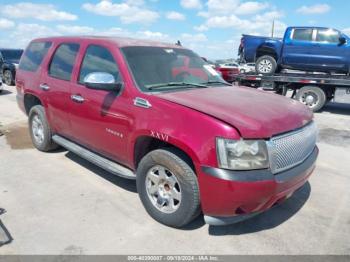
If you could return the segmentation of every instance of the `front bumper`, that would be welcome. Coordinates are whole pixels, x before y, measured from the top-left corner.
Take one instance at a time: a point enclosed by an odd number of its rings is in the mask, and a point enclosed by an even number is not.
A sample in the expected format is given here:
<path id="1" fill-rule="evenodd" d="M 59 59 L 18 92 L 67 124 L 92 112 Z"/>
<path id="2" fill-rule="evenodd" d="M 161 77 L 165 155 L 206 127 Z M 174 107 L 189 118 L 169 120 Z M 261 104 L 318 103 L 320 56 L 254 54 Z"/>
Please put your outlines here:
<path id="1" fill-rule="evenodd" d="M 316 146 L 314 150 L 304 162 L 286 171 L 273 175 L 269 169 L 246 171 L 237 171 L 227 170 L 202 166 L 199 181 L 202 208 L 205 220 L 208 224 L 215 225 L 223 225 L 235 223 L 249 218 L 266 210 L 290 197 L 295 191 L 305 184 L 315 167 L 315 163 L 318 155 L 318 149 Z"/>

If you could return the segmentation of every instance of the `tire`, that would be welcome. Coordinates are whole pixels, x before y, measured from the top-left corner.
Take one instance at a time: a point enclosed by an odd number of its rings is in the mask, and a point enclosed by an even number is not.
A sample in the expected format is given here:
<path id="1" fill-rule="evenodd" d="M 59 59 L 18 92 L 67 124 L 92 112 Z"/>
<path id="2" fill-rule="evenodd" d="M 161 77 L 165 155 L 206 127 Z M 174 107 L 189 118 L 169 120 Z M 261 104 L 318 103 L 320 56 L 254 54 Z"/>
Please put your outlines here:
<path id="1" fill-rule="evenodd" d="M 197 178 L 193 170 L 186 161 L 186 156 L 181 152 L 175 149 L 158 149 L 149 153 L 141 160 L 137 170 L 137 188 L 140 199 L 149 215 L 157 221 L 168 226 L 178 228 L 183 227 L 197 217 L 200 213 L 200 205 L 199 190 Z M 168 199 L 166 195 L 163 199 L 164 192 L 169 193 L 175 197 Z M 178 199 L 180 198 L 173 195 L 172 191 L 176 191 L 181 197 L 179 202 Z M 154 195 L 151 194 L 153 188 L 156 189 Z M 161 174 L 165 174 L 166 180 L 162 178 Z M 168 187 L 168 192 L 166 187 L 168 182 Z M 164 168 L 165 173 L 161 171 Z"/>
<path id="2" fill-rule="evenodd" d="M 14 78 L 12 72 L 9 70 L 4 70 L 3 75 L 3 79 L 5 84 L 9 86 L 15 85 L 14 84 Z"/>
<path id="3" fill-rule="evenodd" d="M 275 93 L 279 95 L 286 96 L 288 91 L 288 87 L 285 85 L 280 85 L 275 88 Z"/>
<path id="4" fill-rule="evenodd" d="M 32 107 L 29 113 L 29 130 L 32 141 L 34 146 L 40 151 L 47 152 L 58 148 L 58 145 L 53 142 L 52 137 L 52 132 L 46 118 L 45 111 L 42 105 L 37 105 Z"/>
<path id="5" fill-rule="evenodd" d="M 255 67 L 256 73 L 266 75 L 272 75 L 276 72 L 277 68 L 277 64 L 276 60 L 272 56 L 266 55 L 265 56 L 259 57 L 256 63 Z"/>
<path id="6" fill-rule="evenodd" d="M 309 107 L 312 111 L 316 112 L 322 109 L 327 101 L 325 92 L 320 88 L 316 86 L 304 86 L 297 92 L 296 96 L 296 100 L 297 100 Z"/>

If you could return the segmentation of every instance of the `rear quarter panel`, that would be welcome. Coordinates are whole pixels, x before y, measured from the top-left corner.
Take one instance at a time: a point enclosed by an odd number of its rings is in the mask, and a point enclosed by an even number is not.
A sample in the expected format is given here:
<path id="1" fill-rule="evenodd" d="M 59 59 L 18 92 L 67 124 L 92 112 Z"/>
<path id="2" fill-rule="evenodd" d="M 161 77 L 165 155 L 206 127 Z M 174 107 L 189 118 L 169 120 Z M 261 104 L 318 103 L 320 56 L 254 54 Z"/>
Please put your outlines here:
<path id="1" fill-rule="evenodd" d="M 258 50 L 264 47 L 272 49 L 276 52 L 279 57 L 279 55 L 282 47 L 282 43 L 281 39 L 275 38 L 265 37 L 246 35 L 243 36 L 244 46 L 244 53 L 245 59 L 247 63 L 255 62 Z"/>

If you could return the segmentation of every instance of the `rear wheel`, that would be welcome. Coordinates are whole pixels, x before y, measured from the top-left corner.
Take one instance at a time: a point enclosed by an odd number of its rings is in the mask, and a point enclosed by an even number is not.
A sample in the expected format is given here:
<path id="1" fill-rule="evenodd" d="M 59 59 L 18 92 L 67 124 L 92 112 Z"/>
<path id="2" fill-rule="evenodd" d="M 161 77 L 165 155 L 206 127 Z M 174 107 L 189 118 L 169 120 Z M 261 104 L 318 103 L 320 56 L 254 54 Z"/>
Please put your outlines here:
<path id="1" fill-rule="evenodd" d="M 276 60 L 272 56 L 266 55 L 259 58 L 258 59 L 255 66 L 256 72 L 259 74 L 267 75 L 271 75 L 275 73 L 277 68 L 277 64 Z"/>
<path id="2" fill-rule="evenodd" d="M 179 151 L 175 149 L 159 149 L 151 152 L 142 159 L 137 170 L 137 189 L 141 200 L 146 210 L 154 219 L 163 224 L 173 227 L 181 227 L 192 221 L 200 213 L 199 202 L 199 192 L 197 178 L 194 172 L 187 161 L 185 156 Z"/>
<path id="3" fill-rule="evenodd" d="M 296 99 L 307 106 L 312 110 L 315 112 L 320 111 L 318 110 L 322 109 L 326 102 L 327 101 L 325 92 L 320 88 L 315 86 L 304 86 L 298 91 L 296 95 Z"/>
<path id="4" fill-rule="evenodd" d="M 5 84 L 9 86 L 15 85 L 14 84 L 14 78 L 12 72 L 9 70 L 5 70 L 3 73 L 3 79 Z"/>
<path id="5" fill-rule="evenodd" d="M 35 105 L 37 106 L 32 107 L 29 114 L 29 128 L 30 134 L 33 144 L 38 150 L 46 152 L 58 148 L 58 145 L 53 142 L 52 139 L 52 132 L 47 121 L 45 113 L 43 106 L 39 105 Z"/>

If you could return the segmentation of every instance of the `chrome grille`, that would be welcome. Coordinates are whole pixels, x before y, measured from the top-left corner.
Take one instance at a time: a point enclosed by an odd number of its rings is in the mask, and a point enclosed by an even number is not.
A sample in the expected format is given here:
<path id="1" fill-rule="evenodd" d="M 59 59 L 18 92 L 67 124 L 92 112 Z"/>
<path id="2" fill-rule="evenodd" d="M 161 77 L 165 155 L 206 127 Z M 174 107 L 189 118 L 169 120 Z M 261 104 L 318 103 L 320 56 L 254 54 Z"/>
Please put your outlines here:
<path id="1" fill-rule="evenodd" d="M 317 135 L 318 133 L 316 124 L 312 122 L 307 125 L 297 130 L 278 136 L 272 137 L 268 143 L 268 147 L 270 162 L 270 166 L 272 173 L 276 174 L 283 171 L 293 167 L 303 162 L 313 151 L 316 145 Z"/>

